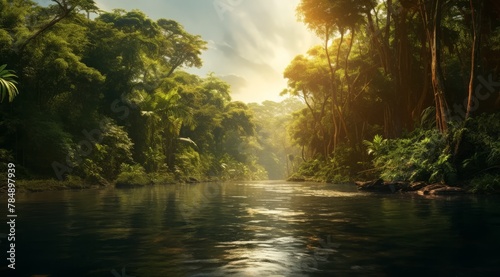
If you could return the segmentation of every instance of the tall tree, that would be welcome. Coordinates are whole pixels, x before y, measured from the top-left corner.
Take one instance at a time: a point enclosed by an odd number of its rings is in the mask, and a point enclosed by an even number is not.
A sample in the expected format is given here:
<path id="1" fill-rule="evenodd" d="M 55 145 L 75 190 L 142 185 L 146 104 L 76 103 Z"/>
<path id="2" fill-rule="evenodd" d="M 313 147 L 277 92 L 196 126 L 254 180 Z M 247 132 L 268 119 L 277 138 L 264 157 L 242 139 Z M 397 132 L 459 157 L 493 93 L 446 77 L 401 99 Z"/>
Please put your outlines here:
<path id="1" fill-rule="evenodd" d="M 333 129 L 332 140 L 329 146 L 325 149 L 326 157 L 334 153 L 342 134 L 345 136 L 349 136 L 345 117 L 346 105 L 344 90 L 347 87 L 347 94 L 351 93 L 351 85 L 348 73 L 348 62 L 349 58 L 355 38 L 355 34 L 360 24 L 364 21 L 363 14 L 369 7 L 373 6 L 375 2 L 370 0 L 358 1 L 351 1 L 347 0 L 339 1 L 315 0 L 302 0 L 297 8 L 299 19 L 303 21 L 309 29 L 313 30 L 324 41 L 323 46 L 329 71 L 330 82 L 329 89 L 330 101 L 329 101 L 331 120 L 333 123 Z M 341 50 L 346 42 L 344 35 L 349 32 L 351 38 L 347 41 L 348 47 L 344 57 L 341 57 Z M 338 83 L 337 70 L 342 69 L 344 74 L 342 83 Z M 340 37 L 336 40 L 333 39 L 336 33 Z M 345 61 L 342 68 L 341 63 L 342 58 Z"/>
<path id="2" fill-rule="evenodd" d="M 95 4 L 94 0 L 50 0 L 56 4 L 54 4 L 48 8 L 49 13 L 54 13 L 53 17 L 49 22 L 45 23 L 36 31 L 23 41 L 19 46 L 19 51 L 23 51 L 26 46 L 34 39 L 46 32 L 55 25 L 62 20 L 70 16 L 75 12 L 83 11 L 87 13 L 93 12 L 97 12 L 99 10 Z"/>
<path id="3" fill-rule="evenodd" d="M 471 50 L 470 77 L 469 82 L 466 112 L 465 121 L 471 115 L 471 111 L 473 103 L 473 99 L 475 91 L 476 84 L 475 79 L 476 81 L 477 75 L 476 77 L 480 56 L 481 39 L 482 33 L 482 25 L 483 11 L 484 1 L 482 0 L 477 1 L 469 0 L 471 14 L 472 32 L 472 45 Z"/>
<path id="4" fill-rule="evenodd" d="M 442 68 L 441 53 L 442 55 L 441 40 L 442 27 L 441 24 L 443 16 L 443 10 L 447 1 L 445 0 L 435 0 L 427 1 L 419 0 L 420 11 L 427 37 L 431 59 L 431 78 L 434 97 L 436 116 L 436 120 L 437 128 L 442 132 L 446 132 L 448 128 L 448 120 L 449 110 L 446 95 L 446 90 Z"/>

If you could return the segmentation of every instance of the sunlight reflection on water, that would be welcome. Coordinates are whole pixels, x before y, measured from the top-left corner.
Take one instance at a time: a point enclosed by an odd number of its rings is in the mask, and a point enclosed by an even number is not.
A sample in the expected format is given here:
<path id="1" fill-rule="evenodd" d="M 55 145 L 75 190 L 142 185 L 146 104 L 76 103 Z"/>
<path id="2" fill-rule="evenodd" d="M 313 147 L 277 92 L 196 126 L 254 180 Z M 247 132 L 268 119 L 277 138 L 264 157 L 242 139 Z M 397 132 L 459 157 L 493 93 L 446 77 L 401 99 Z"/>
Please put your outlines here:
<path id="1" fill-rule="evenodd" d="M 18 226 L 19 238 L 23 238 L 17 250 L 21 253 L 18 263 L 31 265 L 19 270 L 25 276 L 48 272 L 55 276 L 70 276 L 76 272 L 89 276 L 111 276 L 110 269 L 127 267 L 127 274 L 131 276 L 323 276 L 403 276 L 409 268 L 415 273 L 432 276 L 465 273 L 459 276 L 473 276 L 477 273 L 498 273 L 498 253 L 491 250 L 499 248 L 500 219 L 498 199 L 470 197 L 450 199 L 427 199 L 409 195 L 386 195 L 358 193 L 354 185 L 332 185 L 304 183 L 260 182 L 218 184 L 184 184 L 133 189 L 115 189 L 98 191 L 56 192 L 19 195 L 18 200 L 23 219 Z"/>

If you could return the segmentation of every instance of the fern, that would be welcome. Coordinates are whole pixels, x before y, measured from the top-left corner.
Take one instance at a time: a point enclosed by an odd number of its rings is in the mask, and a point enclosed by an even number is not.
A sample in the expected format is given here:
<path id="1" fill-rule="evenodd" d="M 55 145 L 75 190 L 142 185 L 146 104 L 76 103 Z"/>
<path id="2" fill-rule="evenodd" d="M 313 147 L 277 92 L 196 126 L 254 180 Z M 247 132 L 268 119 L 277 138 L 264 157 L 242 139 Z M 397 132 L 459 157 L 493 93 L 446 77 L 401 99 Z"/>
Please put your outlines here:
<path id="1" fill-rule="evenodd" d="M 451 156 L 447 150 L 446 137 L 435 130 L 427 130 L 417 129 L 406 137 L 392 140 L 382 139 L 381 136 L 376 136 L 372 142 L 365 142 L 368 152 L 374 156 L 373 161 L 373 165 L 381 170 L 381 177 L 384 179 L 398 181 L 444 181 L 449 176 L 453 176 L 455 171 L 451 163 Z"/>

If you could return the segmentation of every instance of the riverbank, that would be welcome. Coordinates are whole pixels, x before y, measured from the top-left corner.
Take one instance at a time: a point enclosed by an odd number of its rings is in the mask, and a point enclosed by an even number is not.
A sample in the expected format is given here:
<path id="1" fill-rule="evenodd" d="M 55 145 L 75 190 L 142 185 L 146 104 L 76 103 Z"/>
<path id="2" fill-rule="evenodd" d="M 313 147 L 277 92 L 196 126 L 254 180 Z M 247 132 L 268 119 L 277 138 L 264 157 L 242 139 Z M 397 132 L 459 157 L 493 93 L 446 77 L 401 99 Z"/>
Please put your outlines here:
<path id="1" fill-rule="evenodd" d="M 19 193 L 30 192 L 53 191 L 70 190 L 93 189 L 102 188 L 107 186 L 105 185 L 87 184 L 84 182 L 76 180 L 71 180 L 61 181 L 53 179 L 38 179 L 36 180 L 17 180 L 15 184 L 16 184 L 16 192 Z M 6 186 L 1 186 L 0 191 L 2 193 L 7 191 Z"/>
<path id="2" fill-rule="evenodd" d="M 442 183 L 414 182 L 402 181 L 385 181 L 381 179 L 375 179 L 377 180 L 365 181 L 355 181 L 354 183 L 359 191 L 373 192 L 378 193 L 415 193 L 421 195 L 449 195 L 472 194 L 500 194 L 500 190 L 493 187 L 488 191 L 483 191 L 485 190 L 478 191 L 476 186 L 473 184 L 458 186 L 453 186 Z M 294 176 L 286 180 L 290 182 L 317 182 L 324 183 L 323 181 L 319 181 L 313 178 L 301 177 Z"/>
<path id="3" fill-rule="evenodd" d="M 355 184 L 359 191 L 363 191 L 385 193 L 416 193 L 420 195 L 449 195 L 472 194 L 500 194 L 500 190 L 494 189 L 486 193 L 485 191 L 476 191 L 474 185 L 452 186 L 442 183 L 412 182 L 406 182 L 400 181 L 390 182 L 379 179 L 371 181 L 356 181 Z"/>
<path id="4" fill-rule="evenodd" d="M 87 181 L 77 178 L 62 181 L 53 179 L 16 180 L 16 193 L 52 191 L 73 190 L 96 189 L 101 189 L 113 187 L 118 188 L 125 188 L 142 187 L 156 185 L 166 185 L 178 183 L 187 183 L 210 182 L 215 180 L 199 180 L 193 177 L 182 179 L 176 179 L 169 175 L 167 176 L 161 176 L 157 174 L 147 174 L 143 176 L 134 176 L 133 178 L 125 179 L 120 179 L 110 182 L 103 180 L 90 183 Z M 7 193 L 7 187 L 3 185 L 0 189 L 0 193 Z"/>
<path id="5" fill-rule="evenodd" d="M 171 177 L 150 176 L 148 175 L 141 178 L 137 178 L 126 180 L 117 180 L 113 182 L 95 182 L 91 184 L 79 179 L 74 179 L 61 181 L 53 179 L 19 180 L 16 183 L 16 192 L 30 192 L 55 191 L 68 190 L 99 189 L 112 187 L 119 188 L 125 188 L 142 187 L 154 185 L 165 185 L 179 183 L 188 183 L 211 182 L 216 180 L 199 180 L 195 178 L 189 178 L 181 180 L 177 180 Z M 449 195 L 472 194 L 478 194 L 471 186 L 457 187 L 459 186 L 450 186 L 442 183 L 410 182 L 397 181 L 391 182 L 379 179 L 370 181 L 355 181 L 354 183 L 359 191 L 379 193 L 415 193 L 421 195 Z M 291 178 L 286 181 L 293 182 L 318 182 L 304 178 Z M 500 190 L 490 191 L 490 194 L 500 194 Z M 6 192 L 6 187 L 0 187 L 0 193 Z"/>

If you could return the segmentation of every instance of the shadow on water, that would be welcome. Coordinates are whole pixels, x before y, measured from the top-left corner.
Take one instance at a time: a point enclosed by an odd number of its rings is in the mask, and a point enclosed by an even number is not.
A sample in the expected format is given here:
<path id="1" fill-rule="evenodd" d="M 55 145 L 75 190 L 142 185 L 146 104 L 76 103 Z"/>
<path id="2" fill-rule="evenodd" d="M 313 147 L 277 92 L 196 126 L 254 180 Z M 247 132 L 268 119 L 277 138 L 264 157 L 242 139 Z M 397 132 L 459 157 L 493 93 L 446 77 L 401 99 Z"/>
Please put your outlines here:
<path id="1" fill-rule="evenodd" d="M 413 195 L 383 195 L 358 193 L 353 185 L 329 185 L 310 183 L 289 183 L 273 181 L 211 184 L 185 184 L 128 189 L 49 192 L 18 195 L 18 217 L 16 251 L 17 276 L 45 275 L 54 276 L 322 276 L 493 276 L 500 273 L 499 265 L 500 203 L 498 197 L 424 198 Z"/>

